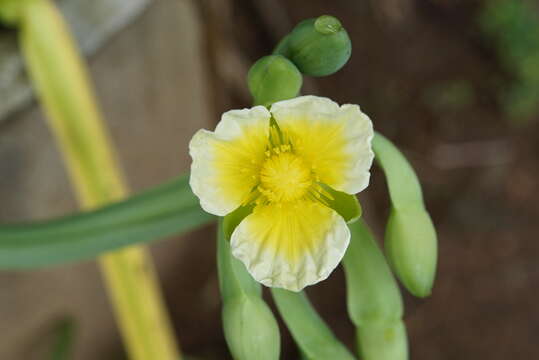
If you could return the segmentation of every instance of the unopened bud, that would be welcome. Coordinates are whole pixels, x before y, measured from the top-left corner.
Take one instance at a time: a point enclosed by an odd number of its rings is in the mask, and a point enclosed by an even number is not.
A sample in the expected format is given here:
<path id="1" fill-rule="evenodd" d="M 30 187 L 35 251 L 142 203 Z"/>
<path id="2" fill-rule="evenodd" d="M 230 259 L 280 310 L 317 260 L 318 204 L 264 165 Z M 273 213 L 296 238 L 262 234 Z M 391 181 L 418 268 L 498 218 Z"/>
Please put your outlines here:
<path id="1" fill-rule="evenodd" d="M 270 55 L 261 58 L 252 66 L 248 74 L 248 86 L 254 100 L 254 105 L 263 105 L 267 106 L 275 102 L 296 97 L 298 95 L 302 85 L 302 76 L 298 69 L 290 60 L 280 55 Z"/>
<path id="2" fill-rule="evenodd" d="M 298 24 L 289 35 L 284 38 L 274 51 L 275 54 L 280 54 L 291 60 L 303 74 L 314 76 L 326 76 L 334 73 L 344 66 L 351 56 L 351 42 L 346 31 L 342 26 L 339 20 L 332 16 L 324 15 L 314 19 L 308 19 Z"/>
<path id="3" fill-rule="evenodd" d="M 275 360 L 279 359 L 280 349 L 280 339 L 278 326 L 274 317 L 266 303 L 261 298 L 253 296 L 240 296 L 227 300 L 224 305 L 222 316 L 225 336 L 229 349 L 234 359 L 239 360 L 250 360 L 254 359 L 267 360 Z"/>
<path id="4" fill-rule="evenodd" d="M 387 181 L 392 206 L 386 229 L 386 251 L 388 258 L 398 277 L 406 288 L 415 296 L 422 297 L 430 295 L 435 277 L 437 261 L 437 238 L 433 223 L 425 207 L 420 184 L 412 167 L 401 152 L 387 139 L 376 132 L 372 144 L 376 159 L 384 171 Z"/>
<path id="5" fill-rule="evenodd" d="M 437 261 L 437 248 L 436 233 L 430 217 L 426 211 L 422 208 L 398 209 L 392 208 L 387 224 L 385 240 L 387 256 L 399 278 L 408 290 L 414 295 L 420 297 L 425 297 L 430 295 L 435 277 Z"/>

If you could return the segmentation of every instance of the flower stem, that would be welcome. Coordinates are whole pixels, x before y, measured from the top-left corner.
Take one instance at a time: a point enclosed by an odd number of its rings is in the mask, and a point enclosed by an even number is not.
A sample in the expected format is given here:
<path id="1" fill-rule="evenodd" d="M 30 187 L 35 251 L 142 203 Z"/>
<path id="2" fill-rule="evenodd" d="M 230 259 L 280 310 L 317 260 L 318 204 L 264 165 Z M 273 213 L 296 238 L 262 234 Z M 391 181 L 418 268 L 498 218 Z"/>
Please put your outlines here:
<path id="1" fill-rule="evenodd" d="M 126 196 L 127 190 L 105 127 L 95 101 L 85 67 L 63 18 L 51 0 L 27 0 L 21 8 L 19 15 L 20 39 L 27 66 L 39 97 L 47 114 L 48 124 L 56 139 L 66 162 L 82 208 L 91 209 Z M 179 360 L 180 356 L 165 309 L 152 262 L 147 249 L 141 246 L 132 246 L 100 257 L 99 263 L 105 279 L 129 356 L 134 360 Z"/>

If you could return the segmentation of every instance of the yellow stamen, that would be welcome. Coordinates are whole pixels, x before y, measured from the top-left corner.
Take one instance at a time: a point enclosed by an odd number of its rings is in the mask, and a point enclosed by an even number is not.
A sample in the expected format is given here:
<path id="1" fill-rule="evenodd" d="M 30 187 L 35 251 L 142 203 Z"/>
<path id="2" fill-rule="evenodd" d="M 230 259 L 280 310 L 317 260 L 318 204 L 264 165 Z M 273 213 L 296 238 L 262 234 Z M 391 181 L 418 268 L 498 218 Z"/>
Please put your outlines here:
<path id="1" fill-rule="evenodd" d="M 289 152 L 282 152 L 267 159 L 263 165 L 260 174 L 260 192 L 266 196 L 270 202 L 287 202 L 297 200 L 305 196 L 309 188 L 312 184 L 312 178 L 310 169 L 299 156 Z"/>

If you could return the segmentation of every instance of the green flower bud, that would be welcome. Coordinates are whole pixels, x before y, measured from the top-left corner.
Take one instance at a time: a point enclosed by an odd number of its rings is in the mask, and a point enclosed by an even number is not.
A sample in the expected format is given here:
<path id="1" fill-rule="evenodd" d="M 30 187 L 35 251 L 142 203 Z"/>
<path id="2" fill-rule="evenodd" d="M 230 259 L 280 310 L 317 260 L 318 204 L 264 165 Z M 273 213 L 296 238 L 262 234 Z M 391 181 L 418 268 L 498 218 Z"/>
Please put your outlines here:
<path id="1" fill-rule="evenodd" d="M 386 234 L 385 239 L 387 255 L 396 273 L 406 288 L 414 295 L 420 297 L 424 297 L 430 295 L 435 276 L 437 261 L 437 250 L 436 233 L 430 217 L 426 211 L 422 208 L 398 209 L 392 208 L 386 228 Z"/>
<path id="2" fill-rule="evenodd" d="M 285 56 L 293 62 L 303 74 L 314 76 L 326 76 L 334 73 L 344 66 L 351 56 L 351 42 L 346 31 L 342 26 L 339 20 L 332 16 L 324 15 L 314 19 L 308 19 L 303 21 L 296 26 L 291 33 L 282 40 L 275 49 L 274 54 L 280 54 Z"/>
<path id="3" fill-rule="evenodd" d="M 386 230 L 386 251 L 388 258 L 398 277 L 409 291 L 416 296 L 423 297 L 430 295 L 435 276 L 437 260 L 437 236 L 431 219 L 425 208 L 420 184 L 413 169 L 401 152 L 387 139 L 376 132 L 372 143 L 376 158 L 386 175 L 392 207 Z"/>
<path id="4" fill-rule="evenodd" d="M 367 360 L 408 360 L 408 350 L 406 330 L 402 321 L 398 321 L 391 324 L 375 324 L 359 327 L 357 333 L 357 338 L 359 350 L 362 359 Z"/>
<path id="5" fill-rule="evenodd" d="M 239 360 L 249 360 L 253 359 L 268 360 L 274 360 L 279 359 L 280 347 L 280 339 L 278 326 L 273 315 L 265 302 L 259 297 L 248 296 L 246 297 L 237 297 L 227 300 L 224 305 L 222 315 L 225 337 L 230 351 L 234 359 Z"/>
<path id="6" fill-rule="evenodd" d="M 354 324 L 358 327 L 370 324 L 392 323 L 401 319 L 403 312 L 402 298 L 397 284 L 382 252 L 367 225 L 361 220 L 349 225 L 351 233 L 351 242 L 343 259 L 347 288 L 347 301 L 348 311 Z"/>
<path id="7" fill-rule="evenodd" d="M 302 85 L 302 76 L 298 69 L 291 61 L 280 55 L 270 55 L 261 58 L 252 66 L 248 74 L 248 86 L 253 98 L 254 105 L 263 105 L 267 106 L 275 102 L 296 97 L 298 95 Z"/>

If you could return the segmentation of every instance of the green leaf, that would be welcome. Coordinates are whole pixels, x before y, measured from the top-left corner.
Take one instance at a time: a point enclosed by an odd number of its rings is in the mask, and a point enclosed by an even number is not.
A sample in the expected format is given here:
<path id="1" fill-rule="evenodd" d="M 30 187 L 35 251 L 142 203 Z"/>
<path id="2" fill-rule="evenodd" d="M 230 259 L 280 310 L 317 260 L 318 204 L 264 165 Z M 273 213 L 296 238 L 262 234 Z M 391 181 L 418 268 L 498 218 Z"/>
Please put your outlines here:
<path id="1" fill-rule="evenodd" d="M 424 206 L 420 183 L 413 169 L 401 152 L 387 139 L 378 133 L 376 133 L 373 140 L 373 148 L 377 161 L 382 168 L 386 176 L 392 207 L 386 230 L 386 251 L 391 264 L 400 280 L 409 291 L 416 296 L 423 297 L 428 296 L 431 292 L 436 272 L 437 256 L 437 237 L 432 221 Z"/>
<path id="2" fill-rule="evenodd" d="M 0 226 L 0 268 L 14 269 L 31 268 L 92 258 L 104 252 L 130 245 L 185 232 L 212 221 L 216 218 L 206 213 L 200 208 L 198 200 L 191 192 L 188 182 L 188 174 L 165 184 L 120 202 L 92 211 L 64 217 L 58 219 L 42 222 Z"/>
<path id="3" fill-rule="evenodd" d="M 347 288 L 347 304 L 350 317 L 357 327 L 372 324 L 382 324 L 392 323 L 401 319 L 403 312 L 403 305 L 400 291 L 382 252 L 368 227 L 362 219 L 349 226 L 351 231 L 351 242 L 343 259 Z"/>
<path id="4" fill-rule="evenodd" d="M 272 288 L 272 294 L 276 304 L 282 317 L 293 337 L 306 359 L 313 360 L 352 360 L 355 358 L 342 343 L 341 344 L 313 307 L 306 296 L 303 292 L 298 293 L 276 288 Z"/>
<path id="5" fill-rule="evenodd" d="M 243 263 L 232 256 L 230 246 L 224 235 L 223 221 L 219 221 L 218 236 L 218 248 L 217 253 L 219 281 L 223 303 L 223 327 L 227 343 L 234 359 L 239 360 L 259 359 L 264 360 L 274 360 L 279 358 L 280 350 L 280 334 L 276 320 L 268 306 L 262 298 L 261 286 L 248 273 Z"/>

